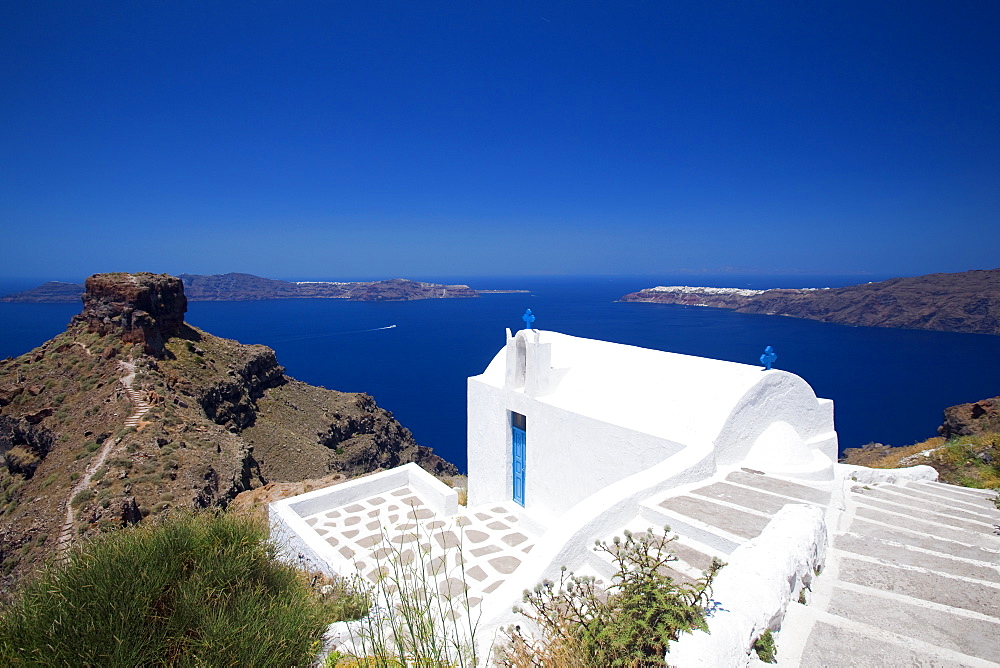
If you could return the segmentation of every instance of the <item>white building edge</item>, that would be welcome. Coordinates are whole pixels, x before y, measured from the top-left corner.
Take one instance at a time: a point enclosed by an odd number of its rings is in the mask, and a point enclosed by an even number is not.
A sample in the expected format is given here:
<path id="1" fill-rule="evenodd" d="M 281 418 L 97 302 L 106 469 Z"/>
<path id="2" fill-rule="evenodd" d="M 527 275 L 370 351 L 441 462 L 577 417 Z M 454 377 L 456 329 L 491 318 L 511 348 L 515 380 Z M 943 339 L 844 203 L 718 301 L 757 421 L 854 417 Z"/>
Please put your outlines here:
<path id="1" fill-rule="evenodd" d="M 818 398 L 806 381 L 789 372 L 526 329 L 513 333 L 482 374 L 468 379 L 468 508 L 457 507 L 455 492 L 413 464 L 273 503 L 270 509 L 275 534 L 289 555 L 330 573 L 375 572 L 370 554 L 381 544 L 374 532 L 388 536 L 423 520 L 435 531 L 460 533 L 461 566 L 468 575 L 473 615 L 478 620 L 477 643 L 487 647 L 501 627 L 524 620 L 510 610 L 538 581 L 558 579 L 561 567 L 609 578 L 612 571 L 591 549 L 595 540 L 607 540 L 625 530 L 670 525 L 692 555 L 717 556 L 728 562 L 716 582 L 714 595 L 726 612 L 710 624 L 714 634 L 687 636 L 672 645 L 670 660 L 678 665 L 742 665 L 749 661 L 749 643 L 766 628 L 777 628 L 787 607 L 823 565 L 829 522 L 837 522 L 839 480 L 846 474 L 836 462 L 838 448 L 831 400 Z M 789 497 L 760 492 L 748 475 L 774 481 Z M 429 550 L 449 547 L 447 539 L 415 541 Z M 697 577 L 697 558 L 681 564 L 681 575 Z M 417 511 L 393 502 L 393 495 L 422 507 Z M 937 476 L 921 467 L 910 476 L 922 479 Z M 783 501 L 769 510 L 769 496 Z"/>

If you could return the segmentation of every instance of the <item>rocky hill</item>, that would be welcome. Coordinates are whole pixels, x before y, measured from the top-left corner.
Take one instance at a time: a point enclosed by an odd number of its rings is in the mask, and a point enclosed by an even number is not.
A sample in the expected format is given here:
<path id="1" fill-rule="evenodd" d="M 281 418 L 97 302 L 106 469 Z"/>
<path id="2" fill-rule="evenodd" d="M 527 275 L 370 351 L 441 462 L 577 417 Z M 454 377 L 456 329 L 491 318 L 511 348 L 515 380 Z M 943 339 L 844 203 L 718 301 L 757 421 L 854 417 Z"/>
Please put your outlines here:
<path id="1" fill-rule="evenodd" d="M 1000 335 L 1000 269 L 901 278 L 840 288 L 752 290 L 679 286 L 649 288 L 623 296 L 620 301 L 693 305 L 731 309 L 739 312 L 791 316 L 857 326 L 891 327 Z"/>
<path id="2" fill-rule="evenodd" d="M 448 285 L 400 279 L 362 282 L 292 282 L 265 278 L 243 273 L 231 273 L 222 275 L 202 275 L 180 274 L 189 301 L 246 301 L 295 298 L 331 298 L 355 301 L 403 301 L 445 298 L 476 298 L 479 293 L 465 285 Z M 0 298 L 0 301 L 28 303 L 57 302 L 75 302 L 85 293 L 84 285 L 68 283 L 50 282 L 35 288 Z"/>
<path id="3" fill-rule="evenodd" d="M 287 376 L 270 348 L 218 338 L 183 323 L 187 296 L 179 278 L 148 274 L 102 274 L 87 279 L 83 313 L 75 316 L 65 332 L 22 356 L 0 361 L 0 562 L 4 583 L 34 567 L 47 554 L 68 549 L 77 537 L 132 523 L 175 506 L 201 508 L 227 505 L 238 493 L 270 483 L 357 475 L 412 461 L 439 475 L 456 475 L 457 468 L 415 443 L 410 433 L 366 394 L 343 393 L 307 385 Z"/>

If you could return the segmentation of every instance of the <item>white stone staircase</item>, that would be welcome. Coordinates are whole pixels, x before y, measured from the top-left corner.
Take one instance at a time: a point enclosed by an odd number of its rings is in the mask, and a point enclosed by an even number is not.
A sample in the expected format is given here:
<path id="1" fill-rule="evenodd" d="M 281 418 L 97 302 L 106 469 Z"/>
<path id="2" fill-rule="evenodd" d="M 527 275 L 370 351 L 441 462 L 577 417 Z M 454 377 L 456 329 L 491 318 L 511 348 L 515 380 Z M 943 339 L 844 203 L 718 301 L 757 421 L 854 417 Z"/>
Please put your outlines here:
<path id="1" fill-rule="evenodd" d="M 996 535 L 1000 514 L 991 501 L 997 494 L 933 482 L 859 483 L 848 479 L 835 482 L 797 482 L 742 469 L 650 498 L 640 504 L 640 513 L 617 531 L 669 527 L 679 536 L 674 545 L 677 558 L 669 575 L 684 583 L 701 575 L 713 556 L 723 559 L 758 536 L 771 519 L 786 504 L 813 504 L 826 512 L 830 542 L 823 570 L 788 608 L 776 634 L 779 666 L 999 666 L 1000 658 L 1000 536 Z M 610 563 L 593 556 L 586 565 L 599 574 L 611 576 Z"/>
<path id="2" fill-rule="evenodd" d="M 930 482 L 904 482 L 893 484 L 847 484 L 842 522 L 834 529 L 825 572 L 817 579 L 805 605 L 794 605 L 780 634 L 779 663 L 791 666 L 861 665 L 998 666 L 1000 659 L 1000 537 L 994 533 L 1000 514 L 991 501 L 995 493 Z"/>

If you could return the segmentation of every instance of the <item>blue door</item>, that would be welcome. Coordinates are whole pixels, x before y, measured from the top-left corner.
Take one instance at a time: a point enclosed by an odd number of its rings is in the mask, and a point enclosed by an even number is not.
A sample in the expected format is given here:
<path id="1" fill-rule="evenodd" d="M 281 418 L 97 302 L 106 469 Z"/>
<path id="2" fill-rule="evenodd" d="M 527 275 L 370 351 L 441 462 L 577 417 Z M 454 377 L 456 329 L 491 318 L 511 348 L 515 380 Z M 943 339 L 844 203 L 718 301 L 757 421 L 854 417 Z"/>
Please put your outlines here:
<path id="1" fill-rule="evenodd" d="M 525 465 L 526 443 L 526 430 L 512 426 L 512 451 L 513 481 L 513 500 L 524 507 Z"/>

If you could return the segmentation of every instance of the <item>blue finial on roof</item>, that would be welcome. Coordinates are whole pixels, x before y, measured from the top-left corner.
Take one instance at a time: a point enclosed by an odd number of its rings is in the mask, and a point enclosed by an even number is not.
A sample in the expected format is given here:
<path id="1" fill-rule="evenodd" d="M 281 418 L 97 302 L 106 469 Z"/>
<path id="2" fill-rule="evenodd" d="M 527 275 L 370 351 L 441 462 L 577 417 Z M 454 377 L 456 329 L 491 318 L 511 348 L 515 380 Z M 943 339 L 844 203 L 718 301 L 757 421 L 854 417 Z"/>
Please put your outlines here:
<path id="1" fill-rule="evenodd" d="M 773 346 L 768 345 L 765 349 L 764 353 L 760 357 L 760 362 L 765 366 L 765 370 L 771 370 L 771 365 L 777 360 L 777 356 L 772 347 Z"/>
<path id="2" fill-rule="evenodd" d="M 532 324 L 536 318 L 532 313 L 531 309 L 529 308 L 522 317 L 522 319 L 525 323 L 525 329 L 532 329 Z"/>

